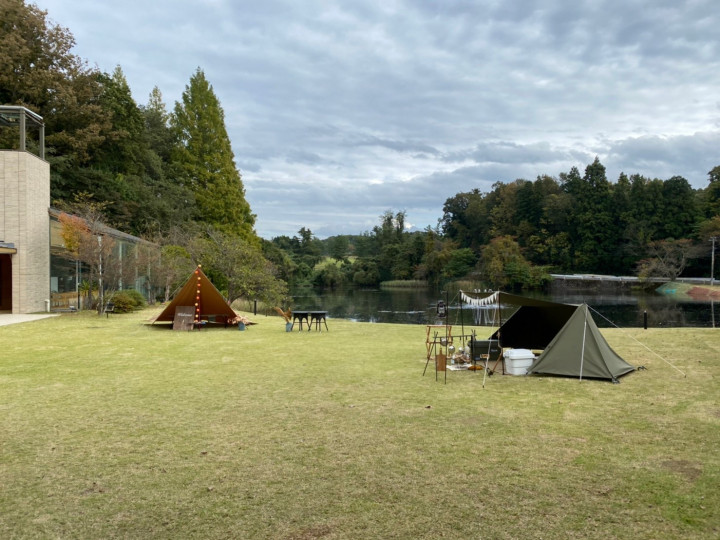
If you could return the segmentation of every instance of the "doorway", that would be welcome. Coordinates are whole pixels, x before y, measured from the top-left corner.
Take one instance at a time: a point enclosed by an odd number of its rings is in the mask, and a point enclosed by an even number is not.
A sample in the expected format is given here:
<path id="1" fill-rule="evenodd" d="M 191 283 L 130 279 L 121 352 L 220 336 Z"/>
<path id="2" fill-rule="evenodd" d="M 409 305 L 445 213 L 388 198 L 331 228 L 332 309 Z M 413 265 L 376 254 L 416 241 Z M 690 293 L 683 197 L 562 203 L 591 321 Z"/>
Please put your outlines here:
<path id="1" fill-rule="evenodd" d="M 5 311 L 12 311 L 12 266 L 11 255 L 7 254 L 0 254 L 0 312 Z"/>

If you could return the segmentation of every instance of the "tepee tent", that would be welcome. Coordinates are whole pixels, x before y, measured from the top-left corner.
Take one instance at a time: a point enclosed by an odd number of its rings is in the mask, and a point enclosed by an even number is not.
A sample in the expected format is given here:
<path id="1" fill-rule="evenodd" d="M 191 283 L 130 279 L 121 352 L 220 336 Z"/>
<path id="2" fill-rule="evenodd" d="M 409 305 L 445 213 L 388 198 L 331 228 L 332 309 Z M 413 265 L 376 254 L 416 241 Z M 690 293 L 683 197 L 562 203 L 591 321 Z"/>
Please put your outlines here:
<path id="1" fill-rule="evenodd" d="M 194 307 L 194 321 L 211 320 L 219 322 L 228 322 L 238 316 L 228 304 L 224 298 L 203 272 L 199 265 L 173 299 L 159 315 L 152 322 L 173 322 L 177 307 Z"/>

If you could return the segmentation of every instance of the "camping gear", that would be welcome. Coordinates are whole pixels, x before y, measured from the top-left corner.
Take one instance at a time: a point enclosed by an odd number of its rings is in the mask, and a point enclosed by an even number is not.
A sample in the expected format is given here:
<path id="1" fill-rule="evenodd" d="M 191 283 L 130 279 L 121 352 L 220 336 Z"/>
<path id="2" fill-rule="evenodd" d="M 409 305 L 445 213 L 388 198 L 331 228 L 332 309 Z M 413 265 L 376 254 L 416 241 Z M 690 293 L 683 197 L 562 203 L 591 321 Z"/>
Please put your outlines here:
<path id="1" fill-rule="evenodd" d="M 512 375 L 526 375 L 530 367 L 535 359 L 535 355 L 529 349 L 510 349 L 505 351 L 503 355 L 504 361 L 504 367 L 505 373 Z"/>
<path id="2" fill-rule="evenodd" d="M 446 371 L 447 360 L 447 356 L 442 352 L 438 352 L 436 356 L 436 371 Z M 436 377 L 437 379 L 437 374 Z"/>
<path id="3" fill-rule="evenodd" d="M 473 337 L 469 340 L 470 355 L 473 362 L 483 361 L 487 355 L 488 361 L 496 361 L 501 355 L 502 351 L 498 340 L 478 340 Z"/>
<path id="4" fill-rule="evenodd" d="M 174 298 L 152 322 L 174 322 L 177 307 L 192 307 L 194 313 L 193 322 L 197 323 L 202 320 L 225 324 L 235 320 L 238 316 L 203 272 L 200 265 L 198 266 Z"/>
<path id="5" fill-rule="evenodd" d="M 609 379 L 615 382 L 621 376 L 635 370 L 635 367 L 627 363 L 613 351 L 601 334 L 589 312 L 587 304 L 581 304 L 575 311 L 567 322 L 553 340 L 531 366 L 528 372 L 571 376 L 581 378 L 590 378 Z M 580 353 L 578 360 L 578 349 Z"/>
<path id="6" fill-rule="evenodd" d="M 573 377 L 607 379 L 615 382 L 623 375 L 635 370 L 635 367 L 627 363 L 615 353 L 601 334 L 589 312 L 587 304 L 576 305 L 562 304 L 527 298 L 500 292 L 497 298 L 497 302 L 520 306 L 516 312 L 492 335 L 490 339 L 498 339 L 502 347 L 520 348 L 534 350 L 543 350 L 530 367 L 528 373 L 559 375 Z"/>

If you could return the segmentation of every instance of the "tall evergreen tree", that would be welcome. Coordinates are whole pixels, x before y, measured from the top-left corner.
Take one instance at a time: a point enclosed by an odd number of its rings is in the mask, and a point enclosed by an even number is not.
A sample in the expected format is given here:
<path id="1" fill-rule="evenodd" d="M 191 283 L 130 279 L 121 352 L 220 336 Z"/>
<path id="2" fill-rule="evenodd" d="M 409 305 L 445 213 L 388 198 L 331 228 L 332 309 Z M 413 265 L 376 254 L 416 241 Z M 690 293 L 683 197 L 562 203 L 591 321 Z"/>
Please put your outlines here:
<path id="1" fill-rule="evenodd" d="M 249 239 L 255 238 L 253 227 L 255 219 L 245 198 L 245 192 L 240 175 L 236 167 L 230 141 L 225 126 L 223 109 L 203 71 L 198 67 L 182 95 L 182 101 L 176 103 L 172 122 L 177 139 L 174 158 L 179 164 L 181 180 L 191 187 L 196 199 L 196 221 L 207 223 L 226 233 Z"/>
<path id="2" fill-rule="evenodd" d="M 679 239 L 686 238 L 692 235 L 699 220 L 696 204 L 695 192 L 686 179 L 680 176 L 675 176 L 663 182 L 663 198 L 666 211 L 663 222 L 662 239 Z"/>
<path id="3" fill-rule="evenodd" d="M 611 186 L 606 177 L 605 168 L 596 157 L 593 163 L 587 166 L 581 179 L 574 169 L 565 183 L 565 187 L 574 198 L 572 227 L 574 231 L 575 261 L 578 269 L 589 271 L 615 271 L 617 263 L 615 216 L 612 207 Z"/>
<path id="4" fill-rule="evenodd" d="M 720 215 L 720 164 L 708 172 L 709 184 L 703 193 L 704 197 L 705 215 L 708 218 Z"/>
<path id="5" fill-rule="evenodd" d="M 112 129 L 106 138 L 93 164 L 99 166 L 116 173 L 133 174 L 139 175 L 144 173 L 143 162 L 141 158 L 145 143 L 144 138 L 144 119 L 141 111 L 132 96 L 130 88 L 120 66 L 117 66 L 111 75 L 103 74 L 99 75 L 103 90 L 100 97 L 100 102 L 105 110 L 111 114 Z"/>
<path id="6" fill-rule="evenodd" d="M 176 172 L 178 168 L 172 160 L 174 141 L 173 131 L 170 126 L 170 118 L 158 86 L 152 89 L 147 105 L 141 108 L 144 119 L 145 152 L 144 157 L 147 184 L 152 193 L 153 202 L 150 206 L 155 216 L 158 229 L 165 229 L 184 224 L 192 218 L 195 201 L 193 192 L 182 180 Z"/>
<path id="7" fill-rule="evenodd" d="M 172 131 L 169 126 L 170 116 L 164 103 L 162 93 L 156 85 L 151 92 L 146 106 L 142 107 L 145 123 L 146 142 L 149 148 L 153 150 L 159 157 L 165 161 L 170 161 L 173 148 L 173 136 Z"/>

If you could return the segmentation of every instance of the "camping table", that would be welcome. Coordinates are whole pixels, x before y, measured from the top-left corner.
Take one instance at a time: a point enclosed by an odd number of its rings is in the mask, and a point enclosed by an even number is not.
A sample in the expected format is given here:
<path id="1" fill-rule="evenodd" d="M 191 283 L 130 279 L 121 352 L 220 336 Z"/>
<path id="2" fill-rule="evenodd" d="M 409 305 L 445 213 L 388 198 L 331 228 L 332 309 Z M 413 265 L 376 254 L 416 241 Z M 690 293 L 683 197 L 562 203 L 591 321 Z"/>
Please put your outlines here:
<path id="1" fill-rule="evenodd" d="M 308 327 L 308 331 L 310 326 L 309 319 L 309 311 L 294 310 L 292 313 L 292 325 L 291 329 L 294 328 L 296 320 L 299 324 L 299 331 L 302 331 L 303 319 L 307 323 Z"/>
<path id="2" fill-rule="evenodd" d="M 296 320 L 299 324 L 299 331 L 303 331 L 303 320 L 307 325 L 308 332 L 310 331 L 314 322 L 317 330 L 321 330 L 321 324 L 324 324 L 326 329 L 328 329 L 326 321 L 328 311 L 306 310 L 294 310 L 292 313 L 293 320 L 291 329 L 294 327 Z"/>
<path id="3" fill-rule="evenodd" d="M 326 330 L 329 330 L 327 324 L 326 319 L 328 311 L 310 311 L 310 328 L 314 322 L 317 330 L 321 331 L 322 326 L 320 325 L 324 324 Z"/>

